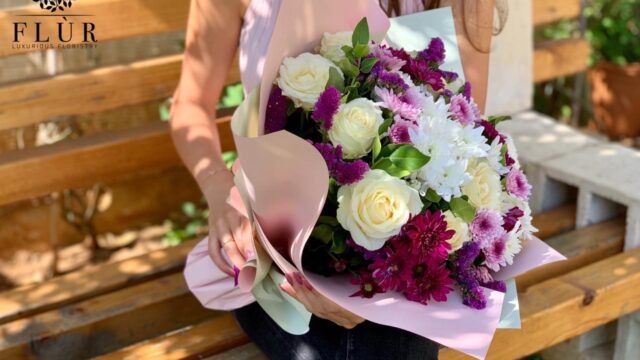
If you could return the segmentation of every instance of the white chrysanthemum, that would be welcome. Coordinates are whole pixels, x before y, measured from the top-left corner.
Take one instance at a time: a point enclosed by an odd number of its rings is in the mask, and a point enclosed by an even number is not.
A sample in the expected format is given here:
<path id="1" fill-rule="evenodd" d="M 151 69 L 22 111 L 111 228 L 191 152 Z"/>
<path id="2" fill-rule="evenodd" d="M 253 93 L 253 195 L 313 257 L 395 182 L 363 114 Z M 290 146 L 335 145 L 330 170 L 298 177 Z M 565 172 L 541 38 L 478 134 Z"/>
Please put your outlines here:
<path id="1" fill-rule="evenodd" d="M 467 159 L 474 158 L 486 157 L 491 147 L 486 143 L 487 139 L 482 135 L 483 131 L 482 127 L 474 128 L 473 124 L 461 128 L 459 135 L 460 142 L 458 148 L 461 156 Z"/>
<path id="2" fill-rule="evenodd" d="M 487 160 L 492 169 L 496 171 L 498 174 L 503 175 L 507 174 L 509 171 L 508 167 L 504 166 L 502 162 L 502 143 L 499 142 L 499 138 L 497 136 L 491 144 L 488 151 L 487 156 Z"/>
<path id="3" fill-rule="evenodd" d="M 507 264 L 512 266 L 514 258 L 522 249 L 521 241 L 517 234 L 515 230 L 518 226 L 516 223 L 516 228 L 509 233 L 509 237 L 507 241 L 505 249 L 504 258 Z"/>
<path id="4" fill-rule="evenodd" d="M 531 209 L 528 202 L 522 201 L 519 207 L 523 210 L 524 214 L 519 220 L 520 226 L 517 232 L 517 236 L 521 239 L 528 239 L 531 235 L 539 230 L 532 224 L 533 217 L 532 219 L 532 214 Z"/>
<path id="5" fill-rule="evenodd" d="M 448 202 L 452 197 L 461 195 L 460 187 L 470 179 L 470 175 L 466 172 L 467 162 L 459 153 L 460 135 L 461 127 L 459 123 L 451 121 L 444 117 L 423 116 L 419 119 L 417 128 L 410 130 L 410 138 L 415 147 L 430 158 L 429 162 L 416 172 L 416 178 L 422 182 L 421 192 L 425 192 L 427 188 L 431 188 Z"/>
<path id="6" fill-rule="evenodd" d="M 514 167 L 516 168 L 520 168 L 520 163 L 519 163 L 517 150 L 512 138 L 510 136 L 506 136 L 506 142 L 507 148 L 509 155 L 515 162 Z"/>
<path id="7" fill-rule="evenodd" d="M 433 96 L 428 93 L 426 94 L 427 100 L 424 104 L 423 111 L 424 116 L 436 118 L 441 119 L 445 119 L 449 117 L 449 108 L 442 96 L 436 102 Z M 460 124 L 453 121 L 446 121 L 455 125 Z"/>

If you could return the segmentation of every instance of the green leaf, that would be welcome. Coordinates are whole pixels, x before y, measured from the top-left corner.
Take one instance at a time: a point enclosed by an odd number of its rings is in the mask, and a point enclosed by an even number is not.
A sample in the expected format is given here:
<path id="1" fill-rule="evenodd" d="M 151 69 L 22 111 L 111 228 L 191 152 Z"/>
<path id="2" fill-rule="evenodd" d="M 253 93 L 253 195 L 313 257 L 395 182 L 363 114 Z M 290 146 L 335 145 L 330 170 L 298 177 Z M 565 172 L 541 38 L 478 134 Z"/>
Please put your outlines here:
<path id="1" fill-rule="evenodd" d="M 222 159 L 227 167 L 230 171 L 238 157 L 238 155 L 236 151 L 228 151 L 222 153 Z"/>
<path id="2" fill-rule="evenodd" d="M 442 199 L 440 195 L 439 195 L 432 189 L 428 189 L 426 194 L 425 197 L 428 200 L 433 203 L 438 203 Z"/>
<path id="3" fill-rule="evenodd" d="M 392 153 L 389 157 L 390 161 L 398 168 L 412 172 L 419 169 L 428 163 L 430 158 L 422 153 L 417 149 L 411 145 L 407 144 L 403 144 Z"/>
<path id="4" fill-rule="evenodd" d="M 392 123 L 394 119 L 391 117 L 389 118 L 387 118 L 380 126 L 378 130 L 378 134 L 381 135 L 387 131 Z"/>
<path id="5" fill-rule="evenodd" d="M 343 59 L 340 64 L 340 68 L 343 70 L 346 75 L 352 78 L 358 77 L 359 73 L 359 68 L 355 65 L 351 63 L 348 59 Z"/>
<path id="6" fill-rule="evenodd" d="M 342 93 L 345 91 L 344 80 L 344 79 L 341 73 L 334 67 L 330 67 L 329 72 L 329 78 L 327 82 L 326 87 L 332 86 L 338 90 Z"/>
<path id="7" fill-rule="evenodd" d="M 338 226 L 339 223 L 335 217 L 329 216 L 320 216 L 318 220 L 318 223 L 321 224 L 325 224 L 333 227 Z"/>
<path id="8" fill-rule="evenodd" d="M 488 119 L 488 121 L 494 125 L 496 125 L 504 121 L 507 121 L 512 119 L 512 117 L 510 116 L 489 116 Z"/>
<path id="9" fill-rule="evenodd" d="M 349 46 L 345 46 L 347 45 L 343 46 L 342 46 L 341 50 L 342 49 L 344 53 L 346 58 L 352 63 L 355 63 L 354 48 Z"/>
<path id="10" fill-rule="evenodd" d="M 410 175 L 412 172 L 398 167 L 393 164 L 389 158 L 384 158 L 376 163 L 373 167 L 374 169 L 378 169 L 386 171 L 389 175 L 397 177 L 404 177 Z"/>
<path id="11" fill-rule="evenodd" d="M 389 144 L 383 147 L 380 155 L 383 157 L 387 157 L 402 145 L 400 144 Z"/>
<path id="12" fill-rule="evenodd" d="M 360 67 L 361 72 L 367 74 L 371 73 L 370 72 L 373 67 L 379 60 L 378 58 L 370 58 L 362 60 Z"/>
<path id="13" fill-rule="evenodd" d="M 372 161 L 375 162 L 375 161 L 378 157 L 381 151 L 382 146 L 381 141 L 379 136 L 376 136 L 374 139 L 372 147 Z"/>
<path id="14" fill-rule="evenodd" d="M 331 226 L 324 224 L 319 224 L 314 227 L 311 236 L 322 241 L 323 243 L 327 244 L 331 241 L 333 236 L 334 230 Z"/>
<path id="15" fill-rule="evenodd" d="M 502 144 L 501 151 L 501 157 L 500 162 L 503 166 L 507 166 L 506 163 L 506 154 L 508 150 L 508 148 L 506 144 Z"/>
<path id="16" fill-rule="evenodd" d="M 340 231 L 341 232 L 334 232 L 332 238 L 332 245 L 330 251 L 335 254 L 343 254 L 346 249 L 346 235 L 344 232 Z"/>
<path id="17" fill-rule="evenodd" d="M 370 38 L 368 22 L 365 16 L 357 25 L 354 30 L 352 37 L 352 44 L 354 48 L 359 44 L 367 45 L 369 42 L 369 36 Z"/>
<path id="18" fill-rule="evenodd" d="M 472 221 L 476 214 L 476 209 L 467 201 L 461 198 L 453 198 L 450 202 L 450 206 L 451 210 L 456 216 L 460 218 L 464 221 L 468 223 Z"/>
<path id="19" fill-rule="evenodd" d="M 185 215 L 189 217 L 195 217 L 197 214 L 197 209 L 195 204 L 191 202 L 186 202 L 182 204 L 182 210 Z"/>
<path id="20" fill-rule="evenodd" d="M 356 58 L 362 58 L 366 57 L 369 53 L 369 48 L 367 44 L 363 44 L 358 44 L 354 46 L 353 53 Z"/>

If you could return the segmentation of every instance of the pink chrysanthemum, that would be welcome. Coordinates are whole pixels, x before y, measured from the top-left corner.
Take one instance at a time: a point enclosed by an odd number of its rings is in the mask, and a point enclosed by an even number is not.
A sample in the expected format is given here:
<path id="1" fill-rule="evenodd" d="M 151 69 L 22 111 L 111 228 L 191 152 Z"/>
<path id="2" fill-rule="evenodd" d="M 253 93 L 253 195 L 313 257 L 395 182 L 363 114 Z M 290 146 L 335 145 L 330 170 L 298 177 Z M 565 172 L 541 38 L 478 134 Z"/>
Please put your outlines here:
<path id="1" fill-rule="evenodd" d="M 417 215 L 411 218 L 401 229 L 401 236 L 411 241 L 411 250 L 413 255 L 420 261 L 424 261 L 428 259 L 435 261 L 444 261 L 448 256 L 448 252 L 452 247 L 447 241 L 455 235 L 455 230 L 447 230 L 447 223 L 444 216 L 440 211 L 432 212 L 428 210 L 423 213 Z"/>
<path id="2" fill-rule="evenodd" d="M 447 300 L 447 294 L 453 291 L 452 286 L 454 282 L 444 264 L 445 263 L 421 263 L 413 267 L 414 279 L 408 285 L 404 292 L 407 299 L 411 301 L 415 301 L 426 305 L 432 299 L 438 302 L 442 302 Z"/>
<path id="3" fill-rule="evenodd" d="M 479 119 L 478 112 L 474 109 L 474 105 L 467 101 L 464 96 L 459 94 L 452 97 L 450 103 L 450 111 L 454 119 L 458 121 L 463 125 L 467 125 L 475 123 L 476 120 Z"/>
<path id="4" fill-rule="evenodd" d="M 497 212 L 486 210 L 484 211 L 479 211 L 471 222 L 469 227 L 475 241 L 479 244 L 481 248 L 485 248 L 491 244 L 493 240 L 503 235 L 505 232 L 503 228 L 503 218 Z"/>
<path id="5" fill-rule="evenodd" d="M 503 227 L 505 231 L 510 232 L 515 226 L 518 220 L 523 216 L 524 216 L 524 211 L 517 207 L 513 207 L 508 212 L 504 214 L 503 218 L 504 222 Z"/>
<path id="6" fill-rule="evenodd" d="M 506 188 L 509 193 L 515 197 L 522 200 L 528 200 L 532 188 L 523 172 L 518 169 L 513 169 L 506 175 Z"/>
<path id="7" fill-rule="evenodd" d="M 394 123 L 390 127 L 388 133 L 389 138 L 392 143 L 397 144 L 407 144 L 411 143 L 410 134 L 409 130 L 416 127 L 415 123 L 403 119 L 396 115 Z"/>
<path id="8" fill-rule="evenodd" d="M 488 268 L 494 271 L 498 271 L 502 265 L 502 267 L 506 266 L 506 261 L 504 256 L 506 249 L 506 243 L 508 239 L 508 234 L 503 232 L 503 235 L 496 238 L 489 244 L 490 245 L 482 250 L 485 256 L 485 263 Z"/>
<path id="9" fill-rule="evenodd" d="M 401 69 L 406 63 L 406 61 L 400 58 L 395 56 L 393 52 L 388 48 L 383 45 L 379 45 L 371 47 L 371 55 L 379 59 L 380 64 L 388 71 L 397 71 Z"/>
<path id="10" fill-rule="evenodd" d="M 374 89 L 374 93 L 380 100 L 383 104 L 383 106 L 389 109 L 389 110 L 405 119 L 410 120 L 417 120 L 421 111 L 419 107 L 412 106 L 412 105 L 404 101 L 401 97 L 397 95 L 391 90 L 383 88 L 375 87 Z"/>

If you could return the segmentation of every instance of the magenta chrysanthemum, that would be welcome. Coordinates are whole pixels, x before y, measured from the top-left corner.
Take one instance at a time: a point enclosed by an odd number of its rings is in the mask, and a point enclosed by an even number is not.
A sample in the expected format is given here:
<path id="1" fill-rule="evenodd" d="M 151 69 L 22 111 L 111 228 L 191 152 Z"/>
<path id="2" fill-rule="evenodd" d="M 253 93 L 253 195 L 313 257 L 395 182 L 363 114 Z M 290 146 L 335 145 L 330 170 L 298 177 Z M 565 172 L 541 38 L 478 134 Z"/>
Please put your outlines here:
<path id="1" fill-rule="evenodd" d="M 415 59 L 410 59 L 407 63 L 401 70 L 405 72 L 411 76 L 412 80 L 418 84 L 422 84 L 430 86 L 434 91 L 439 91 L 443 89 L 445 85 L 441 75 L 438 71 L 430 68 L 428 63 L 424 61 Z"/>
<path id="2" fill-rule="evenodd" d="M 515 226 L 518 220 L 523 216 L 524 216 L 524 211 L 517 207 L 512 207 L 503 217 L 504 222 L 503 227 L 506 232 L 510 232 Z"/>
<path id="3" fill-rule="evenodd" d="M 384 88 L 376 87 L 374 90 L 374 94 L 379 98 L 383 105 L 385 107 L 394 113 L 400 116 L 405 119 L 410 120 L 417 120 L 421 111 L 420 107 L 415 107 L 408 103 L 404 101 L 401 97 L 397 95 L 392 91 L 388 89 Z"/>
<path id="4" fill-rule="evenodd" d="M 503 228 L 503 218 L 497 212 L 486 210 L 484 211 L 479 211 L 471 222 L 469 227 L 475 241 L 479 244 L 481 248 L 485 248 L 491 244 L 493 240 L 503 235 L 505 232 Z"/>
<path id="5" fill-rule="evenodd" d="M 521 200 L 528 200 L 531 192 L 531 186 L 528 181 L 525 175 L 521 170 L 517 169 L 513 169 L 506 175 L 506 188 L 509 193 L 515 197 Z"/>
<path id="6" fill-rule="evenodd" d="M 383 45 L 380 45 L 371 47 L 371 55 L 379 59 L 379 63 L 388 71 L 396 71 L 401 69 L 406 63 L 406 62 L 403 58 L 397 57 L 391 49 L 387 48 Z"/>
<path id="7" fill-rule="evenodd" d="M 359 285 L 360 289 L 354 293 L 349 296 L 353 297 L 359 296 L 366 298 L 372 298 L 375 294 L 384 292 L 382 288 L 375 281 L 372 276 L 370 272 L 363 271 L 357 277 L 352 279 L 351 282 L 354 285 Z"/>
<path id="8" fill-rule="evenodd" d="M 409 130 L 416 127 L 415 123 L 403 119 L 398 116 L 396 116 L 394 123 L 390 127 L 388 133 L 389 138 L 392 143 L 397 144 L 407 144 L 411 143 L 410 134 Z"/>
<path id="9" fill-rule="evenodd" d="M 441 38 L 435 37 L 437 38 L 432 38 L 427 48 L 424 50 L 418 53 L 418 58 L 423 60 L 429 63 L 433 66 L 441 65 L 445 59 L 445 48 L 444 43 Z"/>
<path id="10" fill-rule="evenodd" d="M 411 301 L 415 301 L 426 305 L 432 299 L 438 302 L 442 302 L 447 300 L 447 294 L 452 291 L 453 280 L 450 276 L 450 272 L 446 268 L 444 263 L 431 262 L 429 263 L 421 263 L 413 267 L 414 279 L 408 285 L 404 292 L 407 299 Z"/>
<path id="11" fill-rule="evenodd" d="M 333 117 L 339 110 L 341 94 L 339 90 L 332 86 L 328 86 L 320 95 L 315 105 L 312 115 L 313 119 L 320 122 L 323 129 L 327 130 L 331 129 L 333 121 Z"/>
<path id="12" fill-rule="evenodd" d="M 498 271 L 501 266 L 506 266 L 506 261 L 504 256 L 506 249 L 506 243 L 508 239 L 508 234 L 503 231 L 503 234 L 493 239 L 489 245 L 482 250 L 485 256 L 485 263 L 488 268 L 494 271 Z"/>
<path id="13" fill-rule="evenodd" d="M 504 144 L 506 140 L 505 136 L 499 132 L 493 124 L 486 120 L 482 119 L 476 123 L 478 126 L 482 126 L 484 130 L 483 131 L 483 135 L 487 138 L 489 142 L 493 142 L 494 138 L 499 138 L 499 142 Z"/>
<path id="14" fill-rule="evenodd" d="M 420 261 L 427 259 L 442 261 L 446 259 L 451 246 L 447 241 L 455 235 L 455 231 L 447 229 L 447 223 L 445 217 L 440 211 L 432 212 L 428 210 L 423 213 L 417 215 L 411 218 L 401 229 L 401 236 L 411 241 L 411 250 L 414 256 Z"/>
<path id="15" fill-rule="evenodd" d="M 467 125 L 475 123 L 476 120 L 479 119 L 478 112 L 474 109 L 472 104 L 466 100 L 464 96 L 460 95 L 456 95 L 451 98 L 449 109 L 454 119 L 458 120 L 462 125 Z"/>
<path id="16" fill-rule="evenodd" d="M 384 247 L 382 252 L 385 256 L 378 257 L 373 263 L 368 266 L 368 270 L 372 271 L 372 276 L 375 281 L 385 292 L 388 291 L 399 290 L 403 281 L 402 271 L 408 259 L 404 256 L 394 251 L 389 247 Z"/>
<path id="17" fill-rule="evenodd" d="M 265 115 L 265 125 L 264 132 L 267 134 L 282 130 L 285 128 L 287 117 L 287 110 L 289 99 L 282 94 L 282 90 L 278 87 L 274 86 L 270 94 Z"/>

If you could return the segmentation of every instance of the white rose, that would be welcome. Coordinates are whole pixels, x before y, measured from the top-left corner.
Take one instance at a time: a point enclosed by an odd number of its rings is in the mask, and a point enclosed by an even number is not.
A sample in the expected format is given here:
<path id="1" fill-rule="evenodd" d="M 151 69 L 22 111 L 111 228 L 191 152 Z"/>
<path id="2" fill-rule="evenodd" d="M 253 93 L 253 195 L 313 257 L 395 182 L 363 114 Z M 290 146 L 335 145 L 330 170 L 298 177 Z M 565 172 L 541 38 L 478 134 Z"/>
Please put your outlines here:
<path id="1" fill-rule="evenodd" d="M 343 46 L 352 46 L 352 32 L 340 32 L 333 34 L 325 32 L 321 41 L 319 52 L 321 55 L 337 64 L 341 62 L 345 57 L 344 51 L 342 49 Z"/>
<path id="2" fill-rule="evenodd" d="M 423 204 L 417 191 L 409 186 L 402 180 L 392 176 L 381 170 L 370 170 L 362 180 L 354 184 L 341 187 L 338 192 L 338 198 L 339 206 L 337 212 L 337 219 L 344 229 L 349 231 L 355 243 L 371 251 L 380 249 L 390 237 L 398 234 L 402 226 L 409 220 L 410 216 L 420 213 Z"/>
<path id="3" fill-rule="evenodd" d="M 468 196 L 471 204 L 477 208 L 493 210 L 499 210 L 501 206 L 501 201 L 502 185 L 500 181 L 500 176 L 486 162 L 470 161 L 467 171 L 472 177 L 472 180 L 465 184 L 462 188 L 463 193 Z"/>
<path id="4" fill-rule="evenodd" d="M 461 219 L 457 217 L 450 211 L 447 211 L 443 213 L 447 222 L 447 230 L 455 230 L 455 235 L 447 241 L 452 247 L 449 253 L 452 253 L 461 248 L 463 244 L 470 240 L 469 229 L 467 224 Z"/>
<path id="5" fill-rule="evenodd" d="M 329 78 L 329 72 L 331 67 L 335 68 L 342 75 L 341 70 L 330 61 L 319 55 L 308 53 L 304 53 L 295 58 L 288 57 L 284 59 L 279 71 L 279 76 L 277 80 L 277 84 L 280 88 L 285 96 L 293 100 L 296 107 L 301 107 L 307 110 L 312 110 L 320 94 L 324 91 Z"/>
<path id="6" fill-rule="evenodd" d="M 374 139 L 378 136 L 378 130 L 380 126 L 384 121 L 381 109 L 372 101 L 365 98 L 358 98 L 346 104 L 342 104 L 333 119 L 333 124 L 328 133 L 329 138 L 334 146 L 342 145 L 343 155 L 346 159 L 356 159 L 364 156 L 371 150 Z"/>

